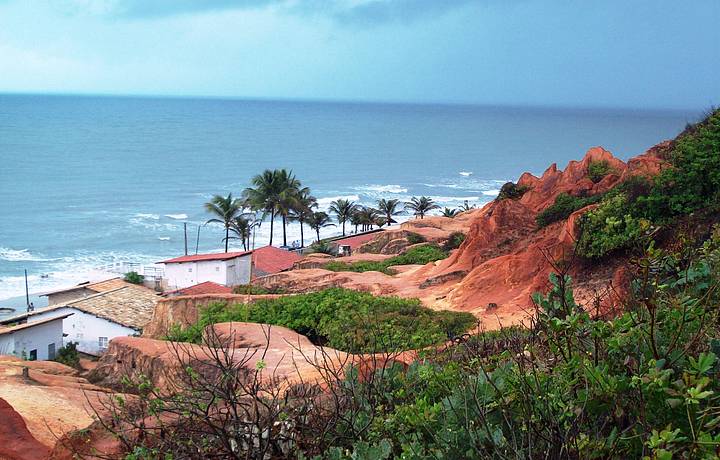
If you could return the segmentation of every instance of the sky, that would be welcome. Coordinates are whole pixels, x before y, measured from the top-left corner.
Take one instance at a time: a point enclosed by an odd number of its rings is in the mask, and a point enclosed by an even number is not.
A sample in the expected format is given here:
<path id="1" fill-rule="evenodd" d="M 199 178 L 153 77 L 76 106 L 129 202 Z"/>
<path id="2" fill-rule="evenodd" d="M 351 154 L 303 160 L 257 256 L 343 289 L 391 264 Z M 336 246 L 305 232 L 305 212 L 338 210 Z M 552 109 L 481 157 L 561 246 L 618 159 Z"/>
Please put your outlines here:
<path id="1" fill-rule="evenodd" d="M 601 1 L 541 0 L 0 0 L 0 92 L 119 94 L 461 103 L 494 105 L 703 109 L 720 103 L 720 0 L 605 0 Z"/>

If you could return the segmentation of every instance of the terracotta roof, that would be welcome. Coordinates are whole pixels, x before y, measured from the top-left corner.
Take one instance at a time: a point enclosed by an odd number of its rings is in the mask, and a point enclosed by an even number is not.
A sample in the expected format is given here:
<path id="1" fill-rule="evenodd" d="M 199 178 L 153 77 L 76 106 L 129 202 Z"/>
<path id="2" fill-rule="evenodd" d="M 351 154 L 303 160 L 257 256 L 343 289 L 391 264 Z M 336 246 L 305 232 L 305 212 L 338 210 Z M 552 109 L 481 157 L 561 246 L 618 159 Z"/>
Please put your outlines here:
<path id="1" fill-rule="evenodd" d="M 51 322 L 64 319 L 74 314 L 72 313 L 63 315 L 33 322 L 29 322 L 9 327 L 0 327 L 0 335 L 9 334 L 13 333 L 17 331 L 31 328 L 37 326 L 45 324 Z"/>
<path id="2" fill-rule="evenodd" d="M 232 293 L 232 289 L 226 286 L 210 281 L 206 281 L 192 286 L 163 293 L 164 297 L 165 296 L 193 295 L 212 294 L 227 294 Z"/>
<path id="3" fill-rule="evenodd" d="M 86 289 L 100 293 L 119 288 L 131 284 L 118 277 L 114 278 L 92 283 L 86 281 L 70 287 L 46 292 L 39 295 L 44 296 L 77 290 L 82 289 Z"/>
<path id="4" fill-rule="evenodd" d="M 302 258 L 299 254 L 272 246 L 266 246 L 253 251 L 253 262 L 256 269 L 267 274 L 280 272 L 292 268 L 293 264 Z"/>
<path id="5" fill-rule="evenodd" d="M 158 297 L 155 292 L 145 287 L 130 284 L 123 287 L 66 303 L 60 307 L 75 308 L 79 310 L 130 328 L 141 329 L 151 320 Z"/>
<path id="6" fill-rule="evenodd" d="M 204 254 L 190 255 L 178 257 L 162 261 L 157 263 L 162 263 L 166 264 L 171 263 L 198 262 L 197 261 L 226 260 L 228 260 L 236 258 L 245 255 L 249 254 L 253 251 L 244 251 L 242 252 L 214 253 L 208 254 Z"/>

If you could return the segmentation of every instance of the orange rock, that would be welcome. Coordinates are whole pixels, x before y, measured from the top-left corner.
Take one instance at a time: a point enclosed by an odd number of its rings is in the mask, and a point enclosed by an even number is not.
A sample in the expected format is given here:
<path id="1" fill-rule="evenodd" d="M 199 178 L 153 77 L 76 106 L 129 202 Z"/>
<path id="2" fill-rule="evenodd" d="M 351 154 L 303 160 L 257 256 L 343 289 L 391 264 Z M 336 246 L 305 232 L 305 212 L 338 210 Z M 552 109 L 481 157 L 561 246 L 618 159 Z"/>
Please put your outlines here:
<path id="1" fill-rule="evenodd" d="M 0 459 L 15 460 L 41 460 L 47 458 L 50 449 L 35 439 L 28 429 L 24 420 L 13 408 L 8 402 L 0 397 Z"/>

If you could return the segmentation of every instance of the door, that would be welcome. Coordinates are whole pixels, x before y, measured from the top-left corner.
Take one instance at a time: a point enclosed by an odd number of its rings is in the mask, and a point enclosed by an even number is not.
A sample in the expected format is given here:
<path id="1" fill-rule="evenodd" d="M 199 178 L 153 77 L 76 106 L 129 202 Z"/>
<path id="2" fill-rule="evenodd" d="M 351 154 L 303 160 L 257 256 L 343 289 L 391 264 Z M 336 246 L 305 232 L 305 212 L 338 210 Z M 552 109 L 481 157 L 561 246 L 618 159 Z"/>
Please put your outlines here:
<path id="1" fill-rule="evenodd" d="M 54 360 L 56 356 L 55 343 L 50 343 L 52 344 L 48 344 L 48 360 Z"/>
<path id="2" fill-rule="evenodd" d="M 34 349 L 30 351 L 28 360 L 33 361 L 37 360 L 37 349 Z"/>

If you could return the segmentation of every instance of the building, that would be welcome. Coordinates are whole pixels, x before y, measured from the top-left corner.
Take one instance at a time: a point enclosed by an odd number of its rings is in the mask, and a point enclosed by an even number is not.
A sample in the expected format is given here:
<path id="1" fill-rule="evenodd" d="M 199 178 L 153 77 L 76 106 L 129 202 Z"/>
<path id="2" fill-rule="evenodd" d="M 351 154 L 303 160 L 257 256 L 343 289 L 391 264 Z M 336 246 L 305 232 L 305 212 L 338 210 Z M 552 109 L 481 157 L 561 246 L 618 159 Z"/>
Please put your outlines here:
<path id="1" fill-rule="evenodd" d="M 65 318 L 62 322 L 62 331 L 65 337 L 64 343 L 76 341 L 78 350 L 91 355 L 97 355 L 105 351 L 110 340 L 116 337 L 137 335 L 141 333 L 144 326 L 151 320 L 158 297 L 153 290 L 129 283 L 121 287 L 37 310 L 1 320 L 0 324 L 20 323 L 29 325 L 59 317 Z"/>
<path id="2" fill-rule="evenodd" d="M 230 294 L 233 292 L 232 288 L 210 281 L 206 281 L 189 287 L 166 292 L 162 294 L 165 297 L 188 296 L 193 295 L 222 294 Z"/>
<path id="3" fill-rule="evenodd" d="M 11 355 L 30 360 L 51 360 L 55 358 L 57 352 L 63 345 L 63 322 L 73 313 L 66 313 L 36 321 L 17 324 L 5 327 L 0 326 L 0 354 Z"/>
<path id="4" fill-rule="evenodd" d="M 48 306 L 56 305 L 108 291 L 132 284 L 125 281 L 119 277 L 92 283 L 88 281 L 81 283 L 71 287 L 52 291 L 40 295 L 48 297 Z"/>
<path id="5" fill-rule="evenodd" d="M 231 286 L 249 283 L 251 278 L 251 257 L 252 251 L 189 255 L 166 260 L 161 262 L 165 267 L 165 274 L 168 289 L 175 290 L 182 289 L 209 281 L 220 285 Z"/>
<path id="6" fill-rule="evenodd" d="M 284 271 L 291 269 L 294 263 L 302 259 L 301 255 L 295 252 L 282 249 L 272 246 L 266 246 L 252 251 L 253 269 L 253 279 L 259 277 Z"/>

